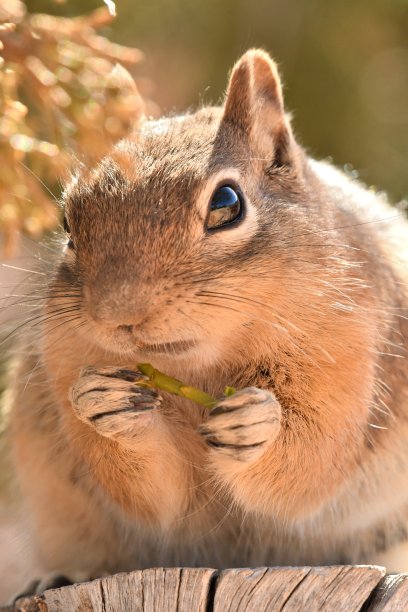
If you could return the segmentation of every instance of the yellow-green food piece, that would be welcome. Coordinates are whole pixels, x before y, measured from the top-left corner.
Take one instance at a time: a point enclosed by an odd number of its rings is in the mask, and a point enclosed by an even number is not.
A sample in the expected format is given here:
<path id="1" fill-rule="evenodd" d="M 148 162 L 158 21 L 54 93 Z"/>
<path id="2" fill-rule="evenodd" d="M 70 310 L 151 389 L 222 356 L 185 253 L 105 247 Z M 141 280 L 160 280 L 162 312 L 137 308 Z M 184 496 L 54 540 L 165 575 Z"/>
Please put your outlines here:
<path id="1" fill-rule="evenodd" d="M 180 380 L 170 377 L 158 370 L 148 363 L 142 363 L 137 365 L 137 369 L 150 379 L 145 383 L 153 387 L 191 400 L 198 404 L 208 408 L 213 408 L 218 402 L 218 400 L 205 392 L 190 386 L 186 385 Z M 235 393 L 235 389 L 231 387 L 226 387 L 224 394 L 227 398 Z"/>

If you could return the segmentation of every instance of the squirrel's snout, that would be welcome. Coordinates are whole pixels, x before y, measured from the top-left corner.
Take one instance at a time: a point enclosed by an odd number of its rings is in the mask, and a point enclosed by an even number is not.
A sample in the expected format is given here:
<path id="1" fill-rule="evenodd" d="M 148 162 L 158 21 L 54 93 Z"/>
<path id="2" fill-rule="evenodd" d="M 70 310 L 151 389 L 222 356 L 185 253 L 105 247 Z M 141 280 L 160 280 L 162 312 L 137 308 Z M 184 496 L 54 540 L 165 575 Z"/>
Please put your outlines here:
<path id="1" fill-rule="evenodd" d="M 104 307 L 105 308 L 92 309 L 90 314 L 95 323 L 105 327 L 112 328 L 123 333 L 132 334 L 137 329 L 142 328 L 148 316 L 145 310 L 139 311 L 136 307 L 134 310 L 117 308 L 114 310 Z"/>
<path id="2" fill-rule="evenodd" d="M 133 331 L 133 325 L 120 325 L 116 328 L 120 331 L 131 334 Z"/>
<path id="3" fill-rule="evenodd" d="M 143 324 L 148 317 L 147 304 L 141 300 L 135 298 L 133 290 L 131 293 L 126 287 L 121 287 L 119 293 L 116 289 L 107 293 L 85 287 L 84 290 L 84 297 L 85 307 L 89 315 L 95 323 L 111 328 L 115 328 L 122 332 L 133 333 L 134 328 L 143 326 Z"/>

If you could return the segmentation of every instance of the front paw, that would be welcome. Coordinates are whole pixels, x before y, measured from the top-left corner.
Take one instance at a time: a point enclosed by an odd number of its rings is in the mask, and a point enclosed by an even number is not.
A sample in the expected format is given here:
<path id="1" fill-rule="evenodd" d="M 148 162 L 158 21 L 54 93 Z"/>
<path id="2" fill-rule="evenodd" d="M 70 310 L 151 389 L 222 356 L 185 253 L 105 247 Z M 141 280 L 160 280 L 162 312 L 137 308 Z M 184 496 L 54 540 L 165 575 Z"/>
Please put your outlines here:
<path id="1" fill-rule="evenodd" d="M 207 421 L 200 427 L 199 431 L 204 437 L 207 443 L 216 453 L 220 453 L 240 462 L 251 463 L 260 457 L 277 436 L 280 428 L 281 412 L 280 404 L 271 392 L 253 387 L 249 387 L 238 391 L 234 395 L 221 400 L 210 413 Z"/>
<path id="2" fill-rule="evenodd" d="M 155 389 L 143 386 L 146 377 L 138 372 L 116 367 L 106 367 L 100 368 L 88 367 L 81 371 L 80 376 L 70 391 L 71 402 L 78 417 L 92 427 L 101 435 L 116 439 L 132 439 L 146 429 L 151 423 L 161 403 L 161 398 Z"/>

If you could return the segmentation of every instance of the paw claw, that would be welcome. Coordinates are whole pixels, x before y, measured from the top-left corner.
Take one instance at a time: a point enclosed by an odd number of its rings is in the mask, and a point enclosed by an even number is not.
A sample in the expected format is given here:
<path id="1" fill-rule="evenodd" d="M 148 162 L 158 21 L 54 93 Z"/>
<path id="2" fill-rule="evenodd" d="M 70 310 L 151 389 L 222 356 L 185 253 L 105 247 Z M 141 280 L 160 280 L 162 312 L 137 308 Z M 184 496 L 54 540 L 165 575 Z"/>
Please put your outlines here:
<path id="1" fill-rule="evenodd" d="M 82 370 L 79 378 L 71 390 L 71 402 L 79 418 L 89 424 L 102 435 L 115 438 L 128 437 L 132 438 L 146 428 L 159 408 L 161 403 L 161 398 L 156 389 L 137 384 L 146 380 L 144 374 L 123 368 L 105 367 L 101 368 L 87 367 Z"/>
<path id="2" fill-rule="evenodd" d="M 253 386 L 239 391 L 235 395 L 221 400 L 209 415 L 208 421 L 199 427 L 199 432 L 214 452 L 224 454 L 238 461 L 251 462 L 258 458 L 274 440 L 279 432 L 281 411 L 280 405 L 273 394 L 268 391 L 258 389 Z"/>

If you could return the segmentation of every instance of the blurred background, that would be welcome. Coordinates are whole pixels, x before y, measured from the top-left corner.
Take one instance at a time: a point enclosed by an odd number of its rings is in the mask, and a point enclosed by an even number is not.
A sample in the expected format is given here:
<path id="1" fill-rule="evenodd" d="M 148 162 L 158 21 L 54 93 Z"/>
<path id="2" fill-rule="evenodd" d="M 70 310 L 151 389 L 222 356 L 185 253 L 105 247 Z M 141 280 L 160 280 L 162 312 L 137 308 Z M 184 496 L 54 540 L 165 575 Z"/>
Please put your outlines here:
<path id="1" fill-rule="evenodd" d="M 205 0 L 117 0 L 117 17 L 104 32 L 114 41 L 140 48 L 145 55 L 145 62 L 137 67 L 137 75 L 148 77 L 145 94 L 156 102 L 164 112 L 183 109 L 205 102 L 218 102 L 226 85 L 227 72 L 241 53 L 251 46 L 260 46 L 268 50 L 279 64 L 284 83 L 287 108 L 293 111 L 295 131 L 312 156 L 320 158 L 331 157 L 336 165 L 356 169 L 364 182 L 387 191 L 394 202 L 408 196 L 408 0 Z M 49 0 L 30 0 L 26 3 L 30 12 L 48 12 L 61 15 L 77 15 L 101 6 L 101 0 L 70 0 L 58 4 Z"/>

